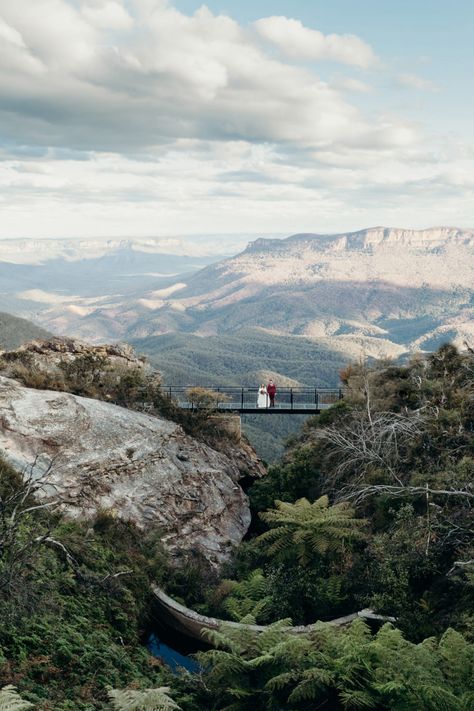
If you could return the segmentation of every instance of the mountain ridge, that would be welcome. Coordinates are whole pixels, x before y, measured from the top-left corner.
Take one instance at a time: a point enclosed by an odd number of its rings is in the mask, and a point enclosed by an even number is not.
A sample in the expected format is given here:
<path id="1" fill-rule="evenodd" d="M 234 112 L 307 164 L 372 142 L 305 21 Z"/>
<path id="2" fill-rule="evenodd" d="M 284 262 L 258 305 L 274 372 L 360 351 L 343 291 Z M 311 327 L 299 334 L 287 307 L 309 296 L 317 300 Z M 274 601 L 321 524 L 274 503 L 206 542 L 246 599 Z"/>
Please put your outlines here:
<path id="1" fill-rule="evenodd" d="M 454 227 L 438 227 L 418 230 L 384 227 L 372 228 L 337 234 L 298 233 L 283 239 L 258 238 L 234 256 L 209 263 L 188 273 L 162 276 L 145 273 L 154 260 L 142 254 L 141 275 L 132 274 L 133 269 L 117 271 L 120 259 L 91 262 L 84 273 L 84 262 L 79 262 L 80 278 L 73 279 L 75 267 L 64 261 L 62 282 L 74 284 L 75 292 L 65 292 L 65 283 L 55 294 L 28 288 L 14 294 L 16 312 L 23 306 L 22 316 L 31 316 L 55 333 L 68 333 L 96 342 L 109 339 L 138 340 L 168 333 L 185 333 L 206 338 L 249 328 L 262 330 L 275 336 L 306 337 L 351 358 L 367 355 L 374 357 L 396 357 L 411 351 L 435 348 L 447 339 L 459 344 L 474 337 L 473 315 L 474 305 L 474 230 Z M 3 264 L 2 268 L 8 275 L 13 267 Z M 105 280 L 105 265 L 111 274 Z M 159 258 L 153 265 L 158 272 Z"/>
<path id="2" fill-rule="evenodd" d="M 128 251 L 140 253 L 157 254 L 192 257 L 209 257 L 209 250 L 199 246 L 186 243 L 181 238 L 139 238 L 130 237 L 128 238 L 86 238 L 82 239 L 66 238 L 6 238 L 0 240 L 0 261 L 4 261 L 14 264 L 43 264 L 54 259 L 60 258 L 70 262 L 103 257 L 117 251 Z"/>
<path id="3" fill-rule="evenodd" d="M 360 246 L 361 239 L 363 247 L 385 244 L 405 242 L 410 243 L 417 241 L 422 244 L 426 243 L 439 242 L 444 239 L 456 239 L 462 241 L 468 240 L 474 247 L 474 229 L 445 226 L 435 227 L 418 230 L 377 226 L 349 232 L 335 233 L 297 233 L 282 239 L 259 238 L 249 243 L 243 253 L 264 250 L 266 246 L 275 247 L 284 244 L 302 243 L 311 241 L 328 242 L 346 239 L 346 245 L 351 247 L 351 242 L 355 242 L 354 246 Z"/>

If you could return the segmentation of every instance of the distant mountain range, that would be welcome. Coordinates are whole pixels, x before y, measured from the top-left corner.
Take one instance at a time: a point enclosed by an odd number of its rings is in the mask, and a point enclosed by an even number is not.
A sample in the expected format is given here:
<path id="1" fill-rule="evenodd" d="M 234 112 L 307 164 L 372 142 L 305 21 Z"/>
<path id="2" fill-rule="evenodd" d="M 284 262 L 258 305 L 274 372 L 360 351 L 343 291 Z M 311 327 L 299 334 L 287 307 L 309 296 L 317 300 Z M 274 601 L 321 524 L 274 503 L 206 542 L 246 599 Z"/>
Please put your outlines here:
<path id="1" fill-rule="evenodd" d="M 419 231 L 377 228 L 339 235 L 298 234 L 284 239 L 256 239 L 240 254 L 216 262 L 212 255 L 169 254 L 170 247 L 157 240 L 73 241 L 66 240 L 0 241 L 0 308 L 32 319 L 52 332 L 79 337 L 92 342 L 129 341 L 161 371 L 167 384 L 253 385 L 272 376 L 281 384 L 337 385 L 339 368 L 350 358 L 398 356 L 417 350 L 432 350 L 445 341 L 474 343 L 474 230 L 439 228 Z M 270 461 L 282 451 L 281 439 L 300 423 L 283 418 L 247 418 L 243 426 L 260 453 Z M 20 341 L 39 336 L 39 332 L 20 323 L 2 330 L 0 317 L 0 345 L 14 347 Z"/>
<path id="2" fill-rule="evenodd" d="M 76 333 L 92 341 L 121 338 L 121 330 L 113 328 L 111 323 L 106 329 L 100 326 L 100 307 L 102 303 L 123 305 L 132 294 L 135 300 L 138 294 L 174 283 L 177 274 L 189 275 L 216 260 L 215 256 L 199 254 L 197 249 L 190 248 L 191 253 L 185 253 L 177 240 L 47 240 L 8 239 L 0 241 L 0 309 L 46 324 L 50 323 L 56 333 L 74 333 L 74 320 L 93 314 L 92 323 L 85 321 Z M 179 253 L 170 252 L 171 248 L 180 249 Z"/>
<path id="3" fill-rule="evenodd" d="M 212 339 L 252 330 L 275 337 L 288 336 L 316 341 L 320 346 L 349 358 L 364 355 L 375 357 L 396 356 L 419 349 L 430 350 L 449 339 L 460 344 L 474 339 L 474 231 L 454 228 L 436 228 L 416 231 L 380 227 L 336 235 L 300 234 L 283 239 L 257 239 L 238 255 L 211 264 L 213 258 L 163 254 L 158 241 L 111 241 L 99 248 L 96 242 L 71 243 L 67 241 L 48 254 L 43 243 L 36 264 L 12 263 L 5 251 L 5 243 L 0 242 L 0 307 L 34 319 L 55 333 L 65 333 L 96 341 L 121 339 L 138 343 L 175 333 L 207 338 L 202 344 L 210 345 Z"/>

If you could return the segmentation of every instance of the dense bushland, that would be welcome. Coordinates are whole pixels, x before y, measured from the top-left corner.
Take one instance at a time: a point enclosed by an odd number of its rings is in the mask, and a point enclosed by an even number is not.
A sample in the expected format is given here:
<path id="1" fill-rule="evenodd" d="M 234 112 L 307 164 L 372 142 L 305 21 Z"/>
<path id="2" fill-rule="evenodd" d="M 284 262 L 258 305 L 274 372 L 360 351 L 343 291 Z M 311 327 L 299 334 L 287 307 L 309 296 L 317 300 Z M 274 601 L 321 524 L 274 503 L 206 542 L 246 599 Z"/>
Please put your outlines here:
<path id="1" fill-rule="evenodd" d="M 4 515 L 0 535 L 1 614 L 6 622 L 0 632 L 0 684 L 11 683 L 40 710 L 151 709 L 181 708 L 185 711 L 310 710 L 376 709 L 382 711 L 469 711 L 474 705 L 474 514 L 474 357 L 447 345 L 427 358 L 415 358 L 404 367 L 390 363 L 350 365 L 341 374 L 347 392 L 343 402 L 307 423 L 282 460 L 248 490 L 255 519 L 248 539 L 239 547 L 220 580 L 214 580 L 198 561 L 171 575 L 157 540 L 140 538 L 133 529 L 104 515 L 90 523 L 71 523 L 44 509 L 28 510 L 11 532 L 13 496 L 24 485 L 6 465 L 0 471 Z M 166 579 L 167 589 L 202 611 L 232 619 L 270 624 L 266 632 L 258 635 L 229 628 L 213 635 L 214 650 L 198 654 L 203 672 L 172 677 L 149 659 L 140 644 L 145 623 L 149 581 Z M 295 636 L 286 631 L 287 624 L 326 620 L 368 606 L 397 619 L 374 632 L 359 620 L 345 630 L 318 624 L 309 635 Z M 109 695 L 107 686 L 131 690 Z"/>
<path id="2" fill-rule="evenodd" d="M 0 640 L 0 686 L 14 684 L 20 689 L 24 698 L 35 703 L 35 709 L 58 711 L 108 708 L 106 687 L 133 685 L 159 686 L 162 679 L 159 666 L 142 645 L 144 631 L 149 624 L 150 582 L 170 575 L 157 533 L 146 537 L 132 526 L 113 518 L 105 512 L 90 521 L 65 520 L 48 506 L 39 504 L 33 497 L 41 483 L 26 475 L 24 480 L 0 459 Z"/>
<path id="3" fill-rule="evenodd" d="M 461 354 L 448 344 L 427 358 L 418 357 L 404 367 L 385 362 L 369 368 L 361 364 L 348 367 L 341 374 L 347 393 L 342 403 L 307 422 L 299 439 L 289 448 L 282 463 L 271 468 L 268 476 L 256 482 L 250 490 L 256 534 L 262 534 L 269 516 L 261 512 L 275 507 L 275 499 L 292 503 L 303 497 L 313 501 L 326 494 L 334 507 L 344 503 L 353 507 L 355 517 L 369 522 L 364 542 L 344 539 L 344 558 L 337 562 L 324 551 L 317 550 L 312 565 L 300 565 L 296 547 L 282 566 L 279 554 L 265 562 L 258 544 L 268 533 L 245 544 L 236 556 L 234 574 L 245 573 L 252 559 L 279 593 L 279 609 L 301 622 L 324 618 L 341 609 L 341 595 L 345 597 L 344 607 L 369 605 L 398 618 L 398 624 L 414 641 L 444 630 L 450 623 L 472 635 L 473 594 L 474 418 L 474 358 L 472 352 Z M 295 580 L 299 595 L 291 583 Z"/>

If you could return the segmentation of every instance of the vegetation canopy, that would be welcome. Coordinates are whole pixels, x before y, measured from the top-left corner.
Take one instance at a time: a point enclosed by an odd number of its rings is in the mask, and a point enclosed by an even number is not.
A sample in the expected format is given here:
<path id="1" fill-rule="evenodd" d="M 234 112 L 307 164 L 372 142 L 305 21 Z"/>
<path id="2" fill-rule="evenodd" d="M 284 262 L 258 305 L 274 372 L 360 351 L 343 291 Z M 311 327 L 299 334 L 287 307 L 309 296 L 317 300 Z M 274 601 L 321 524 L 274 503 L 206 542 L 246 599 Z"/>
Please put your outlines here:
<path id="1" fill-rule="evenodd" d="M 103 711 L 121 710 L 248 711 L 258 709 L 298 711 L 372 709 L 379 711 L 470 711 L 474 706 L 474 517 L 474 354 L 446 345 L 428 357 L 416 357 L 403 366 L 389 362 L 350 365 L 341 374 L 347 392 L 343 402 L 309 421 L 287 447 L 283 459 L 247 489 L 254 517 L 249 534 L 218 577 L 197 559 L 178 570 L 170 566 L 160 544 L 161 531 L 142 533 L 104 511 L 89 522 L 64 519 L 58 506 L 42 506 L 35 497 L 40 482 L 0 460 L 0 710 Z M 264 632 L 229 626 L 209 634 L 213 649 L 197 654 L 201 671 L 175 674 L 149 655 L 143 643 L 152 625 L 150 587 L 153 581 L 200 612 L 239 622 L 266 624 Z M 397 624 L 369 627 L 359 619 L 343 630 L 326 622 L 367 607 L 395 618 Z M 312 625 L 307 634 L 290 634 L 289 625 Z M 157 395 L 156 403 L 174 417 L 174 406 Z M 188 426 L 204 432 L 205 426 L 190 420 Z"/>

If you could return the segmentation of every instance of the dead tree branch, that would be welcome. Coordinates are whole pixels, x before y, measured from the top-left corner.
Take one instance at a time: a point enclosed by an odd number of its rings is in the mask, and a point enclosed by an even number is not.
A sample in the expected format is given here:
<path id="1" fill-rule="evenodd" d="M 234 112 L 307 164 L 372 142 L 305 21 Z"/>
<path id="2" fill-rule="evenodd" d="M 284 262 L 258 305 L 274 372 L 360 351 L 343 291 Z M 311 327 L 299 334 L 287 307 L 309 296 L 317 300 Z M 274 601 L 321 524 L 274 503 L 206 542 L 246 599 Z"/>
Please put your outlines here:
<path id="1" fill-rule="evenodd" d="M 319 431 L 318 438 L 330 444 L 330 457 L 338 462 L 335 467 L 336 479 L 340 478 L 348 471 L 357 471 L 359 475 L 359 481 L 363 481 L 368 469 L 374 467 L 387 472 L 400 486 L 404 485 L 399 473 L 399 466 L 402 456 L 402 450 L 406 443 L 421 433 L 421 426 L 420 419 L 392 412 L 375 412 L 370 413 L 362 411 L 354 411 L 351 417 L 344 423 L 327 427 Z"/>
<path id="2" fill-rule="evenodd" d="M 463 488 L 457 489 L 437 489 L 429 487 L 428 485 L 422 486 L 400 485 L 400 486 L 380 484 L 381 485 L 367 485 L 351 491 L 346 492 L 344 498 L 358 503 L 372 496 L 377 495 L 384 494 L 395 497 L 418 496 L 427 496 L 428 494 L 432 496 L 455 497 L 462 497 L 468 500 L 474 500 L 474 489 L 470 484 Z"/>

